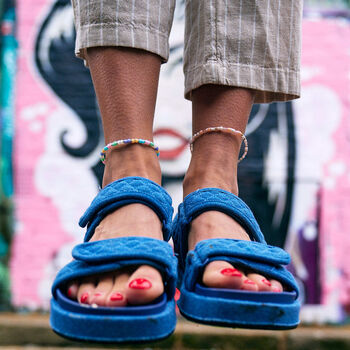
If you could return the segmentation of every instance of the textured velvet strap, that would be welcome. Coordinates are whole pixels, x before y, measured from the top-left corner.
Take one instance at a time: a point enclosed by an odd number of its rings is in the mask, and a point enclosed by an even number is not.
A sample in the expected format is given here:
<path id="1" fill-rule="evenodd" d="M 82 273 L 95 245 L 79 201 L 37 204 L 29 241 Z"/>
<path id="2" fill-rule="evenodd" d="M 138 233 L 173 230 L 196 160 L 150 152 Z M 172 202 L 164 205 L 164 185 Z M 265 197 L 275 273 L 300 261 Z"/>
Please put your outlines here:
<path id="1" fill-rule="evenodd" d="M 271 264 L 280 264 L 287 265 L 290 261 L 290 257 L 288 253 L 281 248 L 261 243 L 241 240 L 227 239 L 211 239 L 199 242 L 196 246 L 195 250 L 198 256 L 201 260 L 203 262 L 218 255 L 223 256 L 239 258 L 245 258 L 253 260 L 257 262 L 263 262 Z"/>
<path id="2" fill-rule="evenodd" d="M 52 289 L 53 295 L 60 286 L 64 285 L 70 281 L 86 276 L 104 273 L 104 272 L 113 271 L 126 266 L 147 264 L 152 266 L 162 273 L 169 298 L 174 296 L 175 290 L 175 284 L 177 277 L 177 260 L 174 255 L 172 248 L 168 243 L 155 239 L 144 237 L 125 237 L 85 243 L 78 245 L 74 248 L 72 253 L 74 260 L 63 268 L 58 274 L 54 282 Z"/>
<path id="3" fill-rule="evenodd" d="M 171 198 L 163 188 L 154 182 L 145 178 L 139 177 L 127 177 L 122 179 L 112 182 L 100 191 L 79 221 L 79 225 L 82 227 L 88 226 L 84 241 L 89 241 L 93 234 L 95 229 L 105 216 L 120 207 L 128 204 L 139 203 L 146 205 L 152 209 L 157 214 L 163 225 L 163 232 L 164 240 L 168 241 L 170 237 L 171 222 L 173 213 L 172 202 Z"/>
<path id="4" fill-rule="evenodd" d="M 298 288 L 291 273 L 286 270 L 282 265 L 287 265 L 290 261 L 289 254 L 282 249 L 277 247 L 270 246 L 264 243 L 237 240 L 221 239 L 209 239 L 199 243 L 193 251 L 188 252 L 186 260 L 186 268 L 184 274 L 184 280 L 189 291 L 194 289 L 195 285 L 198 281 L 203 269 L 209 262 L 217 260 L 230 262 L 236 266 L 240 266 L 261 274 L 267 277 L 274 278 L 298 293 Z"/>
<path id="5" fill-rule="evenodd" d="M 260 242 L 265 242 L 265 239 L 255 218 L 249 207 L 237 196 L 227 191 L 216 188 L 204 188 L 196 191 L 186 196 L 183 202 L 180 206 L 179 211 L 183 216 L 183 220 L 188 224 L 196 217 L 202 213 L 211 210 L 220 211 L 234 218 L 247 232 L 250 236 L 252 240 Z"/>
<path id="6" fill-rule="evenodd" d="M 203 212 L 213 210 L 222 212 L 230 216 L 244 228 L 252 240 L 257 242 L 266 243 L 264 237 L 256 220 L 253 214 L 247 205 L 237 196 L 227 191 L 216 188 L 207 188 L 203 189 L 200 189 L 192 193 L 185 197 L 184 201 L 180 204 L 177 215 L 173 222 L 172 233 L 175 247 L 175 251 L 179 254 L 180 266 L 184 267 L 184 262 L 187 252 L 187 248 L 188 234 L 191 221 Z"/>

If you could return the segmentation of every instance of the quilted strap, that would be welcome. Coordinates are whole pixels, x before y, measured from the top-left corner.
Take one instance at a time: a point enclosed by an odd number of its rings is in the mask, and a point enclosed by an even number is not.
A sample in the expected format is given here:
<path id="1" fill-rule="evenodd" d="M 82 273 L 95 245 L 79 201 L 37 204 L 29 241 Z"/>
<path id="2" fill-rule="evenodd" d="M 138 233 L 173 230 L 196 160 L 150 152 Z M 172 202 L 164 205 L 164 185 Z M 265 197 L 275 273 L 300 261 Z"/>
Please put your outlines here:
<path id="1" fill-rule="evenodd" d="M 173 298 L 175 291 L 175 284 L 177 277 L 177 260 L 174 255 L 172 248 L 168 243 L 155 239 L 144 237 L 125 237 L 121 238 L 110 239 L 101 241 L 89 242 L 77 245 L 73 250 L 72 255 L 75 260 L 64 267 L 58 274 L 53 284 L 52 291 L 54 296 L 58 287 L 66 285 L 68 282 L 82 277 L 116 270 L 126 266 L 135 265 L 147 264 L 152 266 L 162 273 L 169 298 Z"/>
<path id="2" fill-rule="evenodd" d="M 89 241 L 93 234 L 95 229 L 105 216 L 120 207 L 128 204 L 137 203 L 141 203 L 148 206 L 157 214 L 163 225 L 163 232 L 164 240 L 168 241 L 170 237 L 170 230 L 173 211 L 171 198 L 165 190 L 156 183 L 148 179 L 140 177 L 128 177 L 112 182 L 100 191 L 79 221 L 81 227 L 88 227 L 84 240 L 85 242 Z"/>
<path id="3" fill-rule="evenodd" d="M 230 216 L 242 226 L 250 236 L 251 240 L 263 243 L 266 243 L 264 237 L 256 220 L 249 207 L 237 196 L 227 191 L 216 188 L 207 188 L 203 189 L 200 189 L 186 196 L 183 202 L 179 205 L 178 213 L 173 224 L 173 235 L 175 250 L 179 255 L 180 262 L 180 266 L 184 267 L 185 258 L 187 253 L 188 234 L 191 221 L 203 212 L 213 210 L 222 212 Z"/>
<path id="4" fill-rule="evenodd" d="M 198 281 L 200 276 L 203 272 L 204 267 L 210 262 L 216 260 L 227 261 L 237 266 L 241 266 L 255 271 L 263 275 L 280 281 L 298 294 L 298 288 L 292 275 L 281 265 L 287 265 L 290 261 L 290 255 L 282 249 L 274 246 L 270 246 L 265 243 L 228 239 L 210 239 L 202 241 L 196 245 L 195 249 L 187 254 L 186 263 L 186 268 L 184 274 L 184 281 L 188 290 L 194 290 L 195 285 Z"/>
<path id="5" fill-rule="evenodd" d="M 262 243 L 231 239 L 213 239 L 201 241 L 197 244 L 195 250 L 199 258 L 203 262 L 218 255 L 223 256 L 251 259 L 258 262 L 265 262 L 271 264 L 280 264 L 287 265 L 290 261 L 290 257 L 288 253 L 279 247 L 272 246 Z"/>

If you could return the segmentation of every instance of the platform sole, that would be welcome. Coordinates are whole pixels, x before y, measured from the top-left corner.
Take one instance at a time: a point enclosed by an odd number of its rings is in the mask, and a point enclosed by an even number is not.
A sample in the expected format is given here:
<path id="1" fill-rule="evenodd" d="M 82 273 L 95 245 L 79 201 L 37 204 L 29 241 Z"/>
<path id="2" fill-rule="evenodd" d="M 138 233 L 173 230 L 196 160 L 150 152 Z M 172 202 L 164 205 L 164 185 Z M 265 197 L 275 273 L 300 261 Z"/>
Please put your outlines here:
<path id="1" fill-rule="evenodd" d="M 198 323 L 237 328 L 261 329 L 278 330 L 292 329 L 297 327 L 299 323 L 299 317 L 300 305 L 298 301 L 288 304 L 281 304 L 270 302 L 254 302 L 242 300 L 236 300 L 217 297 L 212 297 L 204 296 L 182 289 L 180 299 L 178 302 L 179 309 L 182 315 L 190 320 Z"/>
<path id="2" fill-rule="evenodd" d="M 50 323 L 53 330 L 60 335 L 70 339 L 93 342 L 106 343 L 134 343 L 155 341 L 163 339 L 172 334 L 175 329 L 176 324 L 175 301 L 169 301 L 164 310 L 160 313 L 152 315 L 135 315 L 131 316 L 113 315 L 89 315 L 85 313 L 78 313 L 65 310 L 58 304 L 56 300 L 51 299 L 51 308 Z"/>

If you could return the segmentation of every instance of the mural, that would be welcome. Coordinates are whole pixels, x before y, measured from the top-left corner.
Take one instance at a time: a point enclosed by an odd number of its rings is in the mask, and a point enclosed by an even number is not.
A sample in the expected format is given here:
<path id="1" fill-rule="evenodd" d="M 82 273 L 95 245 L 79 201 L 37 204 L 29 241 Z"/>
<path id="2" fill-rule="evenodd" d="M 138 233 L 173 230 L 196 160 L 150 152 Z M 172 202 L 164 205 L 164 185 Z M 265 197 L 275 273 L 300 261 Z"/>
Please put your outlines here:
<path id="1" fill-rule="evenodd" d="M 240 196 L 248 203 L 257 217 L 269 243 L 285 247 L 292 254 L 293 264 L 289 267 L 297 277 L 302 293 L 304 304 L 302 315 L 304 321 L 342 321 L 350 307 L 350 265 L 346 254 L 350 241 L 345 233 L 350 225 L 346 215 L 350 191 L 349 162 L 350 67 L 349 46 L 343 39 L 350 36 L 350 23 L 342 19 L 321 18 L 310 20 L 306 18 L 304 24 L 302 71 L 303 98 L 294 102 L 254 105 L 247 129 L 249 156 L 239 166 Z M 34 0 L 30 2 L 19 1 L 17 6 L 19 50 L 16 101 L 15 179 L 16 227 L 10 263 L 12 305 L 18 308 L 47 309 L 50 296 L 50 285 L 57 271 L 70 260 L 70 251 L 73 245 L 81 241 L 84 232 L 77 225 L 78 219 L 97 192 L 101 182 L 103 168 L 98 159 L 99 150 L 103 145 L 103 137 L 97 104 L 90 76 L 82 61 L 74 57 L 75 36 L 72 11 L 69 0 Z M 182 199 L 181 181 L 191 158 L 187 141 L 191 134 L 191 104 L 183 99 L 182 53 L 184 2 L 178 1 L 171 37 L 171 54 L 169 62 L 162 67 L 155 125 L 155 138 L 161 149 L 161 165 L 163 173 L 163 184 L 173 197 L 175 207 Z"/>

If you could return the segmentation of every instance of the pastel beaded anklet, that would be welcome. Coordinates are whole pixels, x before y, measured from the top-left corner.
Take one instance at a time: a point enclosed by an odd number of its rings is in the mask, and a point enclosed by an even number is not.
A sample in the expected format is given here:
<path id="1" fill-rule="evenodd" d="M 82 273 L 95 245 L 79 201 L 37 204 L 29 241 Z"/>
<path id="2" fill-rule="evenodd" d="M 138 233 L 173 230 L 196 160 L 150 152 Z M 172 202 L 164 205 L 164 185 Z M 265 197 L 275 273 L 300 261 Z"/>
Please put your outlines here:
<path id="1" fill-rule="evenodd" d="M 221 126 L 217 127 L 209 127 L 198 132 L 194 134 L 190 140 L 190 147 L 191 153 L 193 150 L 193 144 L 196 139 L 203 135 L 207 133 L 214 132 L 222 132 L 240 135 L 245 147 L 244 146 L 244 151 L 243 155 L 239 158 L 238 162 L 241 162 L 246 156 L 248 152 L 248 142 L 245 135 L 240 131 L 235 129 Z"/>
<path id="2" fill-rule="evenodd" d="M 159 153 L 159 148 L 151 141 L 137 138 L 133 138 L 131 139 L 126 139 L 114 141 L 106 145 L 105 145 L 100 154 L 100 159 L 103 164 L 105 164 L 106 158 L 106 153 L 107 151 L 117 147 L 124 146 L 130 144 L 134 144 L 136 143 L 151 147 L 152 148 L 156 151 L 157 156 L 159 157 L 160 151 Z"/>

